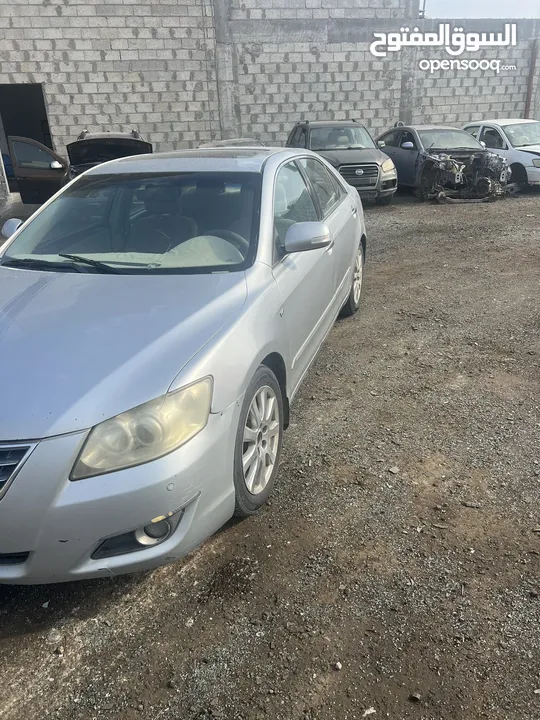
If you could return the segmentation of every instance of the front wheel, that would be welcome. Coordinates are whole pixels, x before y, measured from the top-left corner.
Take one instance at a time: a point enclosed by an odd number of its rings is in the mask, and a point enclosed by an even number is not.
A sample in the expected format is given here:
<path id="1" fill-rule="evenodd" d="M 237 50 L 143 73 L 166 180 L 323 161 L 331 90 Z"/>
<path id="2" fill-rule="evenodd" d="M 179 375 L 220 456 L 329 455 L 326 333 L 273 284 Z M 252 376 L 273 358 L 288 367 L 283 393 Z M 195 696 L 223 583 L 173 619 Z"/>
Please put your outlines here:
<path id="1" fill-rule="evenodd" d="M 281 389 L 275 375 L 268 367 L 260 365 L 249 385 L 245 395 L 236 436 L 234 463 L 234 482 L 236 497 L 234 514 L 238 517 L 246 517 L 253 514 L 266 503 L 275 483 L 281 451 L 283 435 L 283 399 Z"/>
<path id="2" fill-rule="evenodd" d="M 362 289 L 365 263 L 365 256 L 363 244 L 361 243 L 358 249 L 355 261 L 352 284 L 348 298 L 341 311 L 341 316 L 348 317 L 353 315 L 359 310 Z"/>

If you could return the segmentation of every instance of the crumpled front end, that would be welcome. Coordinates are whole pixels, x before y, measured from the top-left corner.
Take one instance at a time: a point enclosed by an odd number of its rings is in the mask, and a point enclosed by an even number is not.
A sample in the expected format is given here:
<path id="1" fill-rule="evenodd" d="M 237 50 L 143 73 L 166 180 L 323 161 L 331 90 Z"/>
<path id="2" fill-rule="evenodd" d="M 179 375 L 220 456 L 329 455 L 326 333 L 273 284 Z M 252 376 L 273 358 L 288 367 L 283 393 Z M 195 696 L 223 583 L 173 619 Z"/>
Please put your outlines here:
<path id="1" fill-rule="evenodd" d="M 440 153 L 426 156 L 421 173 L 420 184 L 420 192 L 422 199 L 443 202 L 469 201 L 480 202 L 492 201 L 506 194 L 510 194 L 516 191 L 515 185 L 510 183 L 512 172 L 505 158 L 490 152 L 476 152 L 465 156 L 457 154 Z"/>

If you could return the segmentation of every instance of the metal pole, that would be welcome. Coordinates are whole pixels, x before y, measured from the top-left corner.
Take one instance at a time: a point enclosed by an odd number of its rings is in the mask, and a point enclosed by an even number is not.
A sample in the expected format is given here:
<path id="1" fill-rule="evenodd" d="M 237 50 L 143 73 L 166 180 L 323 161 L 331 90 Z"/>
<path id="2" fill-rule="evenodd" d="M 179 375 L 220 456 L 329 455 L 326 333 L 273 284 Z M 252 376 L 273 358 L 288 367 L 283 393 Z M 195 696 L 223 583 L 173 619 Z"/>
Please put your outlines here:
<path id="1" fill-rule="evenodd" d="M 535 38 L 533 42 L 528 82 L 525 108 L 524 115 L 524 119 L 529 119 L 530 115 L 535 77 L 538 51 L 538 38 Z"/>

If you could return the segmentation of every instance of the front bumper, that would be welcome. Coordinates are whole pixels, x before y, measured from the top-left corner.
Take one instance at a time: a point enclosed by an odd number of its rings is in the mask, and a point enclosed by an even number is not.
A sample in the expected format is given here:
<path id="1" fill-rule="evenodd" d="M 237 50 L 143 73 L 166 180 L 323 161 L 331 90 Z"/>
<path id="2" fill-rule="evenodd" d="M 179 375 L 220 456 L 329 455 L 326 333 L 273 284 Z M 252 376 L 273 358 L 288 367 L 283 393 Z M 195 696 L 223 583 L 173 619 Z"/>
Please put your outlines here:
<path id="1" fill-rule="evenodd" d="M 183 447 L 163 458 L 137 467 L 74 482 L 69 481 L 69 474 L 87 433 L 79 433 L 41 440 L 23 465 L 0 502 L 0 583 L 25 584 L 41 584 L 107 576 L 154 568 L 173 561 L 189 552 L 217 530 L 232 516 L 234 509 L 233 452 L 240 408 L 240 400 L 222 413 L 210 416 L 207 427 Z M 101 560 L 92 560 L 91 555 L 104 539 L 145 525 L 154 518 L 176 510 L 184 511 L 173 534 L 161 544 Z M 22 558 L 22 562 L 3 564 L 1 559 L 12 555 Z"/>
<path id="2" fill-rule="evenodd" d="M 526 167 L 528 182 L 529 185 L 540 185 L 540 169 L 533 166 Z"/>
<path id="3" fill-rule="evenodd" d="M 389 196 L 395 194 L 398 187 L 397 172 L 391 173 L 379 174 L 378 178 L 368 178 L 366 179 L 349 175 L 343 176 L 347 183 L 355 188 L 358 192 L 361 198 L 366 199 L 375 199 Z"/>

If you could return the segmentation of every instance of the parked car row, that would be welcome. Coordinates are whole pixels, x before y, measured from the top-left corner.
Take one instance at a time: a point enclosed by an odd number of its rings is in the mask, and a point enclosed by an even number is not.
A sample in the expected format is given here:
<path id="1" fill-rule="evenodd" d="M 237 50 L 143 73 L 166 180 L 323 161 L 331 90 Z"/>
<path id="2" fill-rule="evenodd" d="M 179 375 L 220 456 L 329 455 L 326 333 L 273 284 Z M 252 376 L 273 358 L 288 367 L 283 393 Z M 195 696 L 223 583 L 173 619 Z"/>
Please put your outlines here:
<path id="1" fill-rule="evenodd" d="M 357 189 L 361 197 L 382 205 L 390 204 L 399 186 L 412 186 L 420 199 L 439 198 L 443 195 L 450 198 L 490 198 L 531 185 L 540 185 L 540 121 L 508 119 L 471 122 L 462 129 L 441 125 L 420 125 L 406 126 L 402 123 L 381 134 L 375 141 L 365 126 L 357 120 L 343 121 L 301 121 L 293 127 L 286 141 L 286 147 L 310 150 L 325 158 L 349 184 Z M 10 154 L 2 156 L 11 182 L 18 186 L 23 202 L 38 204 L 44 202 L 64 184 L 96 164 L 129 155 L 151 153 L 154 148 L 134 130 L 130 133 L 81 133 L 77 140 L 67 146 L 67 160 L 35 140 L 18 137 L 8 138 Z M 264 143 L 254 138 L 243 137 L 204 143 L 200 148 L 237 147 L 265 147 Z"/>

